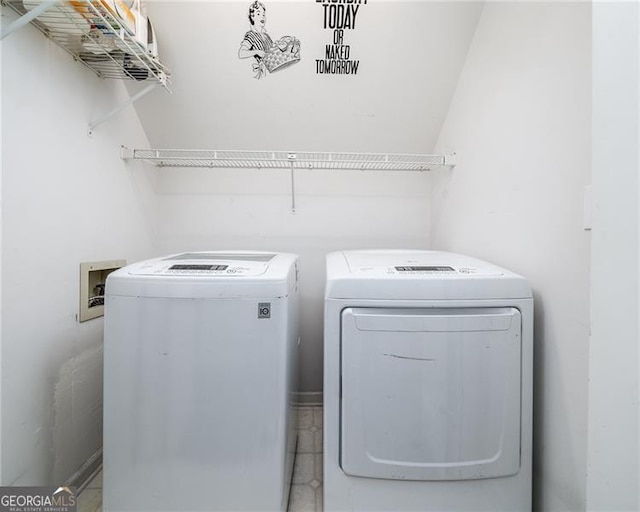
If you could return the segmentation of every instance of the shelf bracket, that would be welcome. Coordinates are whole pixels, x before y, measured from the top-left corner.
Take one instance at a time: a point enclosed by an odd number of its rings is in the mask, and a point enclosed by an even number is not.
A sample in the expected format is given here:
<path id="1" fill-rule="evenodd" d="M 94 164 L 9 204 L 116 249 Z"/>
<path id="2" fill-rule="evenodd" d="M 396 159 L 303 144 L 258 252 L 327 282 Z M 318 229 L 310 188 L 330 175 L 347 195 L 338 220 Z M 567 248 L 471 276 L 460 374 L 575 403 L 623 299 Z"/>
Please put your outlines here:
<path id="1" fill-rule="evenodd" d="M 444 158 L 444 165 L 448 166 L 452 168 L 456 166 L 457 164 L 457 157 L 456 153 L 451 153 L 453 154 L 445 155 Z"/>
<path id="2" fill-rule="evenodd" d="M 55 4 L 59 2 L 59 0 L 48 0 L 39 5 L 8 25 L 4 31 L 0 35 L 0 41 L 12 33 L 26 25 L 27 25 Z"/>
<path id="3" fill-rule="evenodd" d="M 125 160 L 129 160 L 134 158 L 134 150 L 126 147 L 127 146 L 121 145 L 121 156 L 120 154 L 121 159 Z"/>
<path id="4" fill-rule="evenodd" d="M 294 163 L 297 157 L 296 153 L 288 153 L 287 155 L 290 165 L 291 192 L 291 213 L 296 213 L 295 189 L 295 176 Z"/>
<path id="5" fill-rule="evenodd" d="M 91 136 L 95 128 L 107 120 L 111 117 L 147 94 L 153 90 L 158 86 L 162 84 L 158 82 L 159 83 L 153 83 L 149 85 L 143 89 L 114 109 L 106 114 L 96 121 L 89 125 L 88 135 Z"/>

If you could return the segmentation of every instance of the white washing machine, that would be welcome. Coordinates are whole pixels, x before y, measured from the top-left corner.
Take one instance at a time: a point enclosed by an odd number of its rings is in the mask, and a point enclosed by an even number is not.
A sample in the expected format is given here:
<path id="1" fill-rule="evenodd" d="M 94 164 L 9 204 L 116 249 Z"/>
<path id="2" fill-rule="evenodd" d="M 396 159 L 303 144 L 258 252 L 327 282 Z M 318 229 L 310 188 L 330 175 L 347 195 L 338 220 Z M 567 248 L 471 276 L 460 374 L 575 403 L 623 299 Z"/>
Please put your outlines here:
<path id="1" fill-rule="evenodd" d="M 324 505 L 326 511 L 492 511 L 531 511 L 532 386 L 533 302 L 531 290 L 524 278 L 485 262 L 456 254 L 426 251 L 347 251 L 328 254 L 325 306 L 324 371 Z"/>
<path id="2" fill-rule="evenodd" d="M 251 252 L 201 252 L 180 254 L 133 264 L 110 274 L 106 283 L 104 371 L 104 471 L 103 508 L 106 512 L 197 511 L 286 511 L 296 444 L 297 426 L 294 406 L 297 389 L 298 327 L 297 255 Z"/>

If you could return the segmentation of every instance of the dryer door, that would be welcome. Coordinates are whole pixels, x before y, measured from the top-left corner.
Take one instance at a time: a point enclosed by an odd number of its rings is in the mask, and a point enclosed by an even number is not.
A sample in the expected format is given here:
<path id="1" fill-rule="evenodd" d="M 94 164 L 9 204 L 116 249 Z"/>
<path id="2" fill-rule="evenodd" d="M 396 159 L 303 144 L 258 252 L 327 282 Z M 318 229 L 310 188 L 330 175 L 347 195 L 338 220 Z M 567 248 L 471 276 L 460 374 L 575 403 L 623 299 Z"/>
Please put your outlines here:
<path id="1" fill-rule="evenodd" d="M 348 308 L 342 312 L 341 365 L 342 378 L 341 401 L 341 468 L 348 475 L 389 479 L 424 480 L 454 480 L 489 478 L 517 474 L 520 463 L 521 334 L 520 312 L 513 308 L 441 309 Z"/>

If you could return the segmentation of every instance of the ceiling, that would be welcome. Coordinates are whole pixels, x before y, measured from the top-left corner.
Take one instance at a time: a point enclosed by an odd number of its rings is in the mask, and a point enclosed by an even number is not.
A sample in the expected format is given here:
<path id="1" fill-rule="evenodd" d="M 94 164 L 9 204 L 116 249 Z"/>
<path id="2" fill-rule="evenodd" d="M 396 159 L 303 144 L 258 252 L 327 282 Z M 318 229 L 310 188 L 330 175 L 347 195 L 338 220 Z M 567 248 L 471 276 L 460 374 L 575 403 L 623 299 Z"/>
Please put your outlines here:
<path id="1" fill-rule="evenodd" d="M 482 10 L 482 2 L 382 2 L 354 4 L 336 4 L 352 10 L 350 15 L 313 1 L 267 2 L 265 27 L 274 40 L 285 35 L 296 37 L 301 43 L 300 62 L 256 80 L 252 69 L 253 59 L 239 59 L 238 50 L 249 25 L 247 13 L 250 2 L 189 1 L 149 1 L 148 14 L 155 30 L 161 58 L 171 71 L 171 94 L 159 88 L 136 102 L 135 106 L 153 148 L 390 152 L 430 152 L 435 145 Z M 357 74 L 319 74 L 317 61 L 327 59 L 327 45 L 331 46 L 335 40 L 342 40 L 341 56 L 358 63 Z M 330 26 L 331 22 L 346 25 L 342 32 Z M 131 92 L 144 86 L 144 82 L 130 85 Z"/>

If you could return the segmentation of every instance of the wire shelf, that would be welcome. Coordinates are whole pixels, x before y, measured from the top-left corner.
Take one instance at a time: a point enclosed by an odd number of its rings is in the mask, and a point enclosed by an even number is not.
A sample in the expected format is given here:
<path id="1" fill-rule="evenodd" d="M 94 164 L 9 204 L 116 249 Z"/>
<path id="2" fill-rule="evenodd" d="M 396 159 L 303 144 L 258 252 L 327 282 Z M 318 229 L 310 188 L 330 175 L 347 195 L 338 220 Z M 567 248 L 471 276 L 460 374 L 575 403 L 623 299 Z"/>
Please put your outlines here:
<path id="1" fill-rule="evenodd" d="M 159 167 L 247 168 L 328 169 L 374 170 L 385 171 L 397 170 L 412 171 L 427 171 L 438 167 L 456 165 L 452 156 L 446 155 L 412 154 L 342 153 L 318 152 L 276 151 L 203 150 L 149 149 L 131 149 L 123 148 L 122 159 L 143 160 Z"/>
<path id="2" fill-rule="evenodd" d="M 2 0 L 2 4 L 10 8 L 18 14 L 30 20 L 31 24 L 101 78 L 110 79 L 145 81 L 154 81 L 169 90 L 170 72 L 148 48 L 136 39 L 125 26 L 104 8 L 104 4 L 97 0 L 54 1 L 48 2 L 13 0 Z M 30 9 L 39 14 L 31 20 Z M 46 6 L 37 7 L 43 3 L 50 4 Z"/>

